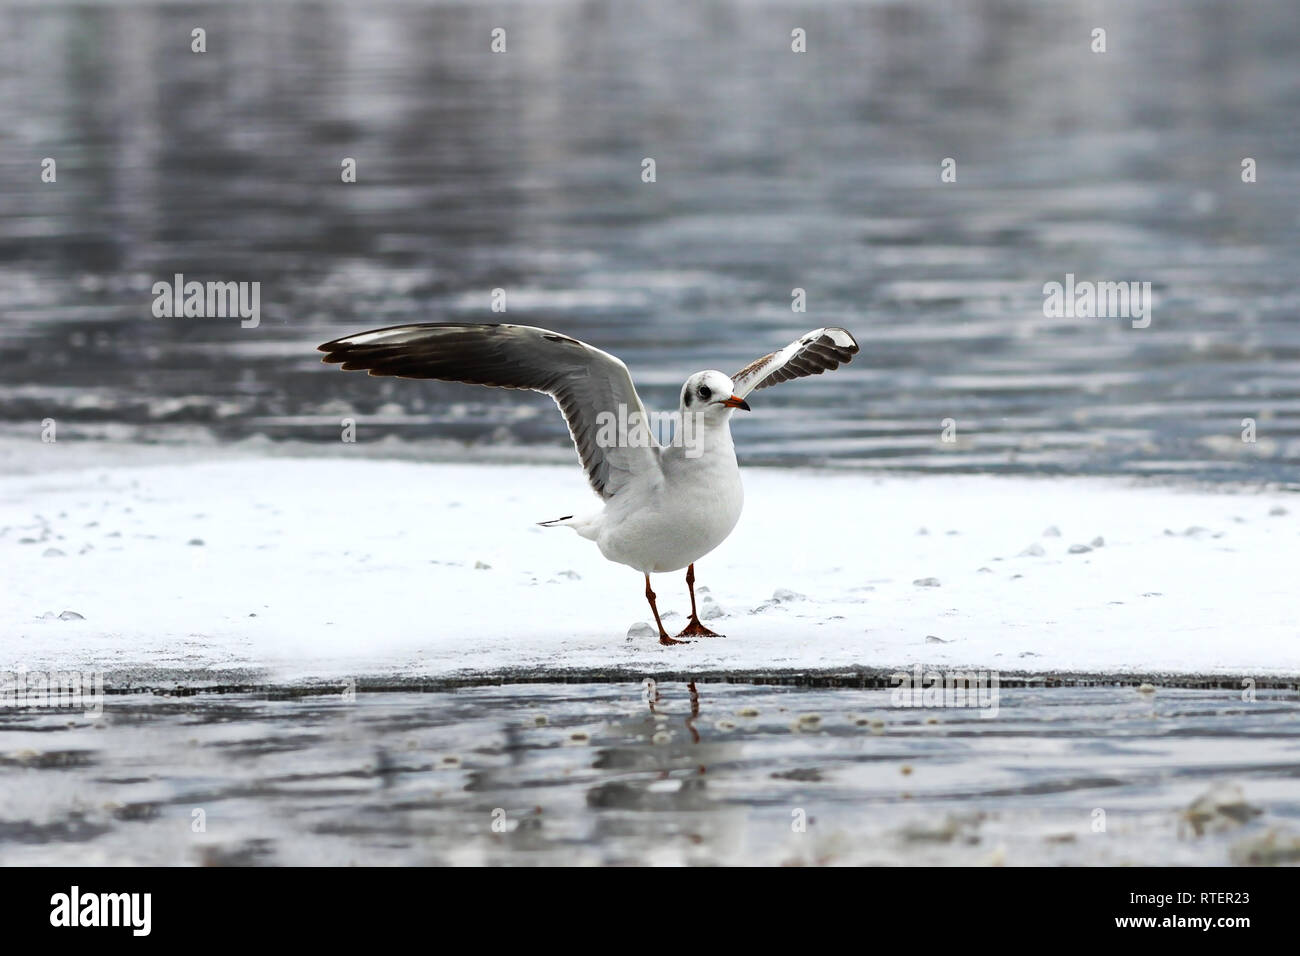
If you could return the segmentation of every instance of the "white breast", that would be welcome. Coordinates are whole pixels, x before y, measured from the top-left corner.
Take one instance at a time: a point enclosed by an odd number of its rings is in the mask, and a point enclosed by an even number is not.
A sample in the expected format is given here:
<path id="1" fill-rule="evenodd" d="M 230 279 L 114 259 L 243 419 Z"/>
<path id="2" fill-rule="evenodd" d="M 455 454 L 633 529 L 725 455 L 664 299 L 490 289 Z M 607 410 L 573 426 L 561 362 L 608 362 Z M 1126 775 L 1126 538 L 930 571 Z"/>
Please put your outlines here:
<path id="1" fill-rule="evenodd" d="M 628 489 L 632 493 L 617 497 L 608 504 L 596 540 L 603 554 L 610 560 L 628 565 L 644 573 L 680 570 L 712 551 L 727 538 L 737 523 L 743 507 L 743 489 L 728 429 L 707 446 L 707 454 L 689 459 L 679 447 L 664 450 L 662 481 L 652 488 Z"/>

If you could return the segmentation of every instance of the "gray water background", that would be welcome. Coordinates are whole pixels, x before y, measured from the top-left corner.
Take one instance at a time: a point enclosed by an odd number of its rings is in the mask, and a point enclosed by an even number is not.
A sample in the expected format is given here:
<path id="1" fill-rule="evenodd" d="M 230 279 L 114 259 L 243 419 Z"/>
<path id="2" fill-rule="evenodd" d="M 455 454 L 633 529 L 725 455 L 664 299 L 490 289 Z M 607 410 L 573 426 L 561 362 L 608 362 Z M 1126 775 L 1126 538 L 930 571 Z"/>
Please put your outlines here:
<path id="1" fill-rule="evenodd" d="M 0 3 L 0 429 L 38 437 L 42 419 L 55 418 L 62 438 L 193 444 L 265 438 L 336 444 L 342 417 L 358 417 L 360 443 L 389 440 L 375 452 L 465 456 L 502 445 L 562 459 L 569 455 L 563 422 L 545 397 L 348 375 L 318 365 L 315 344 L 348 331 L 414 321 L 513 321 L 562 329 L 624 357 L 651 408 L 673 408 L 683 378 L 702 366 L 732 371 L 808 328 L 830 323 L 852 329 L 864 351 L 846 371 L 762 393 L 736 432 L 745 461 L 932 470 L 1187 474 L 1202 478 L 1291 480 L 1300 457 L 1300 293 L 1293 278 L 1300 248 L 1299 19 L 1290 0 L 1107 4 L 990 0 L 958 4 L 670 0 L 660 3 L 123 3 Z M 1157 301 L 1147 330 L 1120 319 L 1045 319 L 1042 286 L 1070 273 L 1081 279 L 1152 282 Z M 244 330 L 235 319 L 153 319 L 151 285 L 179 273 L 192 280 L 261 281 L 261 326 Z M 339 182 L 342 157 L 358 159 L 359 183 Z M 490 30 L 507 28 L 508 53 L 489 53 Z M 488 311 L 494 287 L 507 289 L 508 314 Z M 807 30 L 809 53 L 790 53 L 792 28 Z M 40 161 L 57 159 L 58 183 L 40 183 Z M 189 52 L 193 27 L 206 28 L 208 53 Z M 1258 161 L 1258 183 L 1240 181 L 1242 157 Z M 940 183 L 940 161 L 957 159 L 957 183 Z M 807 289 L 808 313 L 790 311 L 792 288 Z M 957 421 L 958 443 L 939 441 L 942 419 Z M 1095 26 L 1107 29 L 1108 52 L 1090 52 Z M 1258 443 L 1240 441 L 1245 417 L 1258 420 Z M 640 182 L 645 156 L 656 158 L 658 182 Z"/>

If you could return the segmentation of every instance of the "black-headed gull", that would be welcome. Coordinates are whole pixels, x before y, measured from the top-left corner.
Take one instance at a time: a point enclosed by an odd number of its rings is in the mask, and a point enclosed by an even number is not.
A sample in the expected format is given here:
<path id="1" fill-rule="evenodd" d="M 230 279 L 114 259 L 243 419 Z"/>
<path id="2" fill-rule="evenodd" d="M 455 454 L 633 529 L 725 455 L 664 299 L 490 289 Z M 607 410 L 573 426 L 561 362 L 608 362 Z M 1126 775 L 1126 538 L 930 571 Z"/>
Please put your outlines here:
<path id="1" fill-rule="evenodd" d="M 750 410 L 745 398 L 753 390 L 838 368 L 860 350 L 852 335 L 841 327 L 812 330 L 782 349 L 764 356 L 730 377 L 716 370 L 696 372 L 681 390 L 677 435 L 691 438 L 662 446 L 656 441 L 626 365 L 616 357 L 570 337 L 535 327 L 494 324 L 416 324 L 381 329 L 347 336 L 319 346 L 326 362 L 373 375 L 438 380 L 540 391 L 552 396 L 562 411 L 592 488 L 605 502 L 600 513 L 541 522 L 545 526 L 566 526 L 596 543 L 606 559 L 632 567 L 645 575 L 646 595 L 658 627 L 661 645 L 678 644 L 684 636 L 719 636 L 701 624 L 696 610 L 693 563 L 723 542 L 737 524 L 743 505 L 743 491 L 729 427 L 734 409 Z M 691 618 L 686 628 L 674 639 L 663 630 L 649 574 L 684 569 L 691 598 Z"/>

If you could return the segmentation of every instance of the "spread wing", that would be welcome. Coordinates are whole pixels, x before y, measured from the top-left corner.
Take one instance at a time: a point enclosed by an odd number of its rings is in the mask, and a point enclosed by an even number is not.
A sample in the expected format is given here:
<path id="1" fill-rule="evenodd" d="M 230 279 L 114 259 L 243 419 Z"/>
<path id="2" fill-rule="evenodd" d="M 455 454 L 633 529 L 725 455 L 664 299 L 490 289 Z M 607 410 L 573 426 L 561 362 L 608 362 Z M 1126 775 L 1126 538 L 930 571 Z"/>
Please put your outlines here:
<path id="1" fill-rule="evenodd" d="M 822 328 L 808 332 L 781 350 L 765 355 L 732 376 L 736 395 L 743 398 L 753 390 L 767 387 L 796 378 L 820 374 L 848 363 L 860 350 L 853 336 L 843 328 Z"/>
<path id="2" fill-rule="evenodd" d="M 371 375 L 440 380 L 543 392 L 553 397 L 563 414 L 592 488 L 604 499 L 612 498 L 635 476 L 660 476 L 659 450 L 649 428 L 649 420 L 624 363 L 612 355 L 569 337 L 540 328 L 515 325 L 438 323 L 397 326 L 347 336 L 318 346 L 326 363 L 339 364 L 345 370 L 368 370 Z M 617 441 L 609 441 L 609 428 L 598 443 L 604 411 L 614 415 L 610 422 L 628 421 L 627 435 L 617 434 Z M 632 431 L 637 420 L 647 427 Z"/>

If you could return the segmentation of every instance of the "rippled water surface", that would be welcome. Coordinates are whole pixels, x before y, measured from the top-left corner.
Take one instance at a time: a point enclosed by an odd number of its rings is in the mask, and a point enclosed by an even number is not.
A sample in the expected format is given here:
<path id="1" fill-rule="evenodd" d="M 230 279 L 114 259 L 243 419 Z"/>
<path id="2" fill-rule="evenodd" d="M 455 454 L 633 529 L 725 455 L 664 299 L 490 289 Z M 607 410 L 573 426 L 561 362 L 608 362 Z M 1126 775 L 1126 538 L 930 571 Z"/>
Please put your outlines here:
<path id="1" fill-rule="evenodd" d="M 9 863 L 403 864 L 544 863 L 1224 864 L 1300 861 L 1300 702 L 1293 691 L 1261 691 L 1251 703 L 1232 691 L 1162 689 L 1148 696 L 1130 687 L 1002 688 L 996 717 L 968 710 L 891 708 L 889 690 L 816 690 L 734 684 L 663 683 L 653 692 L 638 684 L 518 685 L 423 693 L 415 691 L 270 699 L 249 694 L 111 697 L 98 720 L 77 713 L 0 709 L 0 858 Z"/>
<path id="2" fill-rule="evenodd" d="M 1089 51 L 1095 16 L 1070 3 L 982 0 L 972 3 L 593 3 L 4 4 L 0 13 L 0 424 L 22 434 L 55 417 L 66 436 L 189 441 L 292 438 L 336 442 L 341 417 L 358 416 L 360 441 L 450 442 L 453 455 L 504 443 L 562 452 L 564 427 L 547 399 L 437 384 L 369 380 L 320 367 L 313 345 L 344 331 L 416 320 L 491 321 L 490 290 L 506 289 L 509 320 L 561 328 L 627 359 L 651 406 L 673 406 L 681 380 L 701 366 L 731 371 L 810 326 L 846 325 L 865 347 L 849 371 L 765 393 L 737 431 L 747 460 L 937 469 L 1185 472 L 1204 477 L 1287 477 L 1300 459 L 1299 190 L 1300 21 L 1291 2 L 1156 2 L 1107 6 L 1108 53 Z M 261 325 L 243 330 L 234 319 L 152 319 L 152 284 L 178 273 L 195 280 L 261 281 Z M 1135 329 L 1122 319 L 1044 318 L 1042 285 L 1065 278 L 1151 282 L 1157 299 L 1150 328 Z M 358 160 L 359 183 L 339 183 L 342 157 Z M 507 28 L 508 53 L 488 53 L 491 29 Z M 807 30 L 809 53 L 789 52 L 792 27 Z M 57 159 L 57 183 L 40 183 L 41 158 Z M 208 52 L 189 52 L 194 26 L 208 30 Z M 957 183 L 939 183 L 940 161 L 957 160 Z M 1258 183 L 1241 183 L 1240 162 L 1257 159 Z M 1259 442 L 1240 441 L 1244 417 L 1257 419 Z M 657 183 L 641 183 L 642 158 L 657 160 Z M 807 290 L 807 314 L 790 312 L 794 287 Z M 956 420 L 957 443 L 938 441 L 944 418 Z"/>

